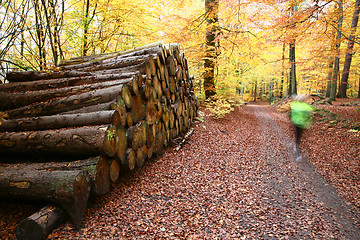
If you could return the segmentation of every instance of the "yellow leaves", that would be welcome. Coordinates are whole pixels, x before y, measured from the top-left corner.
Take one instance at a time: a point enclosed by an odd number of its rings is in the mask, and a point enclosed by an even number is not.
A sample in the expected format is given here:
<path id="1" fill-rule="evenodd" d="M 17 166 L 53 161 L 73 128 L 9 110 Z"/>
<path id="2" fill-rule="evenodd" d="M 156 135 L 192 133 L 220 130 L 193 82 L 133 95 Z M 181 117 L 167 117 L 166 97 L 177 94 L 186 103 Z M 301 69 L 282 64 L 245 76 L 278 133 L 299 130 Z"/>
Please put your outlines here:
<path id="1" fill-rule="evenodd" d="M 239 103 L 234 100 L 229 100 L 219 95 L 215 95 L 208 100 L 206 102 L 206 107 L 209 108 L 211 116 L 216 119 L 222 118 L 226 116 L 225 115 L 233 111 L 237 103 Z"/>

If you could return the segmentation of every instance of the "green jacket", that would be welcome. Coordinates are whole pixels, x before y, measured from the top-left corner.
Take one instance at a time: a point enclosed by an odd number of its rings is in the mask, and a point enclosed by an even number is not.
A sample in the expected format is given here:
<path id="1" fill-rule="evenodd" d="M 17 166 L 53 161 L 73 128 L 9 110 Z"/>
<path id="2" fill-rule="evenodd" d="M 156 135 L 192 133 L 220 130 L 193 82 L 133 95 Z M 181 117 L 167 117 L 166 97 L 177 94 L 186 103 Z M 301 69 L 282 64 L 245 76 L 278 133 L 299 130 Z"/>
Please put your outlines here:
<path id="1" fill-rule="evenodd" d="M 295 101 L 290 103 L 291 110 L 290 117 L 293 124 L 301 128 L 308 128 L 311 126 L 312 122 L 311 114 L 314 109 L 312 106 L 304 102 L 295 102 Z"/>

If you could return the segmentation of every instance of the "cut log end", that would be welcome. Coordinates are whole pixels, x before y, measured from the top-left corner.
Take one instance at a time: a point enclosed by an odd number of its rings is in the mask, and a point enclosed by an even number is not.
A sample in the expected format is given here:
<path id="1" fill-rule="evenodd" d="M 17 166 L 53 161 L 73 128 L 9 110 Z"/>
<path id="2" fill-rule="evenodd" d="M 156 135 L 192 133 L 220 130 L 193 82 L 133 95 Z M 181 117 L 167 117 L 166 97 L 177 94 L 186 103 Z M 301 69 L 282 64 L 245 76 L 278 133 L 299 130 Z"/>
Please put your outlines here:
<path id="1" fill-rule="evenodd" d="M 75 197 L 74 195 L 74 200 L 71 207 L 66 206 L 68 212 L 71 218 L 73 223 L 76 228 L 80 228 L 82 221 L 83 216 L 86 209 L 87 202 L 90 194 L 91 188 L 90 179 L 89 175 L 85 172 L 81 172 L 76 176 L 76 180 L 74 186 L 74 190 Z"/>
<path id="2" fill-rule="evenodd" d="M 49 234 L 62 222 L 65 220 L 66 215 L 64 210 L 58 207 L 54 206 L 46 206 L 39 211 L 28 217 L 19 223 L 16 229 L 16 236 L 18 240 L 37 240 L 46 239 Z"/>

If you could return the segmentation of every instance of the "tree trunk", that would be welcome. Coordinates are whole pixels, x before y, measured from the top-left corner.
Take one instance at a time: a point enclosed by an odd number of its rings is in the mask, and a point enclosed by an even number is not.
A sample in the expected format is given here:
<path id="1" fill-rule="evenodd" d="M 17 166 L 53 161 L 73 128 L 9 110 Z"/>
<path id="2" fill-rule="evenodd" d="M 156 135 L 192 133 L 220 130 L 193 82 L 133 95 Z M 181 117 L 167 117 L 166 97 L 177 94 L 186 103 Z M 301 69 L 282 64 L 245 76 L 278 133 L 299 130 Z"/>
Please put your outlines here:
<path id="1" fill-rule="evenodd" d="M 77 160 L 71 161 L 67 158 L 65 162 L 50 162 L 54 159 L 49 159 L 49 162 L 34 163 L 30 163 L 33 160 L 29 158 L 21 159 L 29 163 L 20 163 L 4 164 L 1 166 L 3 171 L 18 169 L 25 171 L 43 170 L 44 171 L 59 171 L 80 170 L 84 170 L 89 174 L 91 182 L 91 194 L 97 196 L 105 194 L 110 191 L 109 173 L 109 169 L 108 160 L 103 156 L 97 156 L 84 159 Z M 16 160 L 17 162 L 20 160 Z"/>
<path id="2" fill-rule="evenodd" d="M 290 91 L 290 95 L 297 94 L 297 88 L 296 69 L 296 65 L 295 46 L 295 41 L 294 38 L 290 44 L 289 50 L 289 54 L 290 68 L 290 85 L 289 87 Z"/>
<path id="3" fill-rule="evenodd" d="M 336 46 L 335 51 L 336 49 L 336 54 L 334 62 L 334 69 L 332 79 L 331 89 L 329 97 L 331 101 L 336 100 L 337 83 L 339 75 L 340 52 L 341 39 L 341 35 L 343 19 L 343 0 L 338 0 L 340 1 L 336 2 L 338 5 L 338 14 L 337 31 L 336 42 Z"/>
<path id="4" fill-rule="evenodd" d="M 94 112 L 98 112 L 112 110 L 117 110 L 115 109 L 114 109 L 114 105 L 119 101 L 117 100 L 116 99 L 109 102 L 101 103 L 102 104 L 93 105 L 76 109 L 73 110 L 60 113 L 59 114 L 59 115 L 70 114 L 77 114 Z"/>
<path id="5" fill-rule="evenodd" d="M 332 57 L 334 56 L 330 57 L 329 66 L 329 71 L 327 77 L 327 82 L 326 95 L 325 95 L 328 99 L 330 96 L 331 89 L 332 83 L 332 78 L 334 67 L 333 68 L 334 62 L 334 57 Z"/>
<path id="6" fill-rule="evenodd" d="M 41 80 L 49 80 L 63 78 L 77 77 L 90 76 L 91 74 L 92 73 L 74 70 L 71 70 L 67 71 L 59 71 L 51 72 L 29 71 L 18 71 L 8 72 L 6 75 L 6 79 L 10 82 L 25 82 Z"/>
<path id="7" fill-rule="evenodd" d="M 119 52 L 109 53 L 90 56 L 84 56 L 76 58 L 73 58 L 69 60 L 63 61 L 59 66 L 65 69 L 72 69 L 70 68 L 76 69 L 94 66 L 102 62 L 116 61 L 118 59 L 146 55 L 156 55 L 158 54 L 162 56 L 162 59 L 164 59 L 163 54 L 163 49 L 160 42 L 156 42 L 151 44 L 142 46 L 137 48 Z"/>
<path id="8" fill-rule="evenodd" d="M 66 216 L 65 212 L 62 208 L 52 205 L 44 207 L 37 212 L 26 218 L 19 223 L 16 229 L 16 238 L 19 240 L 45 240 L 50 233 L 55 229 L 65 220 Z"/>
<path id="9" fill-rule="evenodd" d="M 102 125 L 100 126 L 90 126 L 57 130 L 32 131 L 26 132 L 6 132 L 0 133 L 0 151 L 3 155 L 24 156 L 50 156 L 50 158 L 68 156 L 84 157 L 93 156 L 104 154 L 110 157 L 114 156 L 116 152 L 116 127 L 112 126 Z"/>
<path id="10" fill-rule="evenodd" d="M 85 211 L 91 188 L 89 176 L 86 171 L 79 170 L 65 171 L 21 170 L 15 168 L 13 171 L 8 170 L 6 171 L 0 170 L 0 198 L 6 198 L 25 199 L 34 200 L 49 201 L 59 205 L 68 213 L 71 218 L 74 225 L 79 228 Z"/>
<path id="11" fill-rule="evenodd" d="M 215 85 L 215 77 L 214 75 L 216 59 L 217 59 L 217 54 L 216 50 L 217 48 L 216 44 L 218 40 L 216 40 L 216 35 L 218 30 L 218 7 L 219 3 L 218 0 L 205 0 L 205 10 L 207 14 L 206 20 L 208 29 L 206 33 L 206 48 L 204 62 L 204 85 L 205 95 L 206 99 L 207 99 L 216 94 Z"/>
<path id="12" fill-rule="evenodd" d="M 115 80 L 97 83 L 86 84 L 84 85 L 53 89 L 36 91 L 16 92 L 0 92 L 0 109 L 10 109 L 19 108 L 22 106 L 29 105 L 38 102 L 42 102 L 61 97 L 68 97 L 66 96 L 76 95 L 88 92 L 107 88 L 125 84 L 132 84 L 136 82 L 133 78 L 128 78 L 130 79 Z"/>
<path id="13" fill-rule="evenodd" d="M 9 118 L 19 118 L 39 116 L 58 114 L 58 113 L 65 112 L 89 106 L 107 102 L 111 101 L 118 98 L 122 91 L 123 85 L 116 86 L 84 93 L 78 95 L 74 95 L 58 99 L 54 99 L 39 103 L 37 103 L 8 111 Z"/>
<path id="14" fill-rule="evenodd" d="M 345 58 L 344 66 L 343 70 L 342 75 L 339 92 L 339 97 L 341 98 L 345 98 L 347 97 L 346 93 L 348 84 L 348 80 L 352 58 L 353 53 L 354 41 L 359 17 L 360 5 L 360 0 L 356 0 L 351 27 L 351 32 L 349 37 L 349 41 L 347 46 L 347 50 Z"/>
<path id="15" fill-rule="evenodd" d="M 110 161 L 110 179 L 111 183 L 115 183 L 118 180 L 120 171 L 120 166 L 118 162 L 114 159 Z"/>
<path id="16" fill-rule="evenodd" d="M 74 114 L 66 114 L 46 116 L 28 118 L 24 118 L 11 120 L 3 120 L 0 125 L 0 131 L 14 132 L 23 131 L 31 131 L 53 129 L 88 126 L 111 124 L 118 125 L 120 124 L 120 116 L 118 112 L 114 110 L 108 110 L 106 111 L 101 111 L 84 113 Z"/>

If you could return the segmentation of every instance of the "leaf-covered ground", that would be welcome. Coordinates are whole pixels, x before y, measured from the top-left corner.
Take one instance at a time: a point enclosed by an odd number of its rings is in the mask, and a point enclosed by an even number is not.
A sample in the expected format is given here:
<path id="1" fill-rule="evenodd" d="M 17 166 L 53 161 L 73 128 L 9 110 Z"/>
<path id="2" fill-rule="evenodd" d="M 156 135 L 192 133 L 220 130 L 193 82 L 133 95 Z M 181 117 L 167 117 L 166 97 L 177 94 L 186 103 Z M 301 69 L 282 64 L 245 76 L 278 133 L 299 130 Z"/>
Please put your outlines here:
<path id="1" fill-rule="evenodd" d="M 326 111 L 317 115 L 313 127 L 304 134 L 302 144 L 303 158 L 298 162 L 293 152 L 293 130 L 285 113 L 277 113 L 273 107 L 262 105 L 248 105 L 234 111 L 223 119 L 214 120 L 205 114 L 205 122 L 194 125 L 194 134 L 179 152 L 169 149 L 160 157 L 122 178 L 119 184 L 107 195 L 93 200 L 85 214 L 81 230 L 74 230 L 69 222 L 64 224 L 48 237 L 52 239 L 260 239 L 359 239 L 360 233 L 359 215 L 360 137 L 356 131 L 350 131 L 354 124 L 360 121 L 358 107 L 350 106 L 320 106 L 326 110 L 333 111 L 341 120 L 333 121 Z M 15 205 L 1 203 L 0 226 L 3 230 L 0 238 L 13 239 L 16 221 L 21 220 L 33 207 L 26 206 L 19 209 Z"/>

